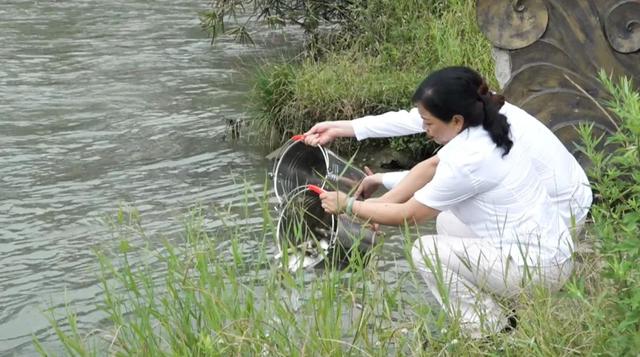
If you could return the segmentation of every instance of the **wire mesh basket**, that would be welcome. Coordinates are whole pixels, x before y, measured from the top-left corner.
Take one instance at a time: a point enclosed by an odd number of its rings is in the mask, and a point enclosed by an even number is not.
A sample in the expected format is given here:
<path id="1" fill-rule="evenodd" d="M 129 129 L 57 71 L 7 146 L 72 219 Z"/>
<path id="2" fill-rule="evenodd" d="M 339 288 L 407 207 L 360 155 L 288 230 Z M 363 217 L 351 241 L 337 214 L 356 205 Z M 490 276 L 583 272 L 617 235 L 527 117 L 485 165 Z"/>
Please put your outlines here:
<path id="1" fill-rule="evenodd" d="M 322 209 L 320 200 L 317 194 L 311 191 L 305 186 L 299 186 L 287 194 L 288 199 L 281 209 L 277 224 L 276 239 L 278 250 L 278 256 L 284 259 L 283 263 L 291 270 L 316 266 L 327 256 L 334 243 L 333 233 L 336 229 L 336 216 L 327 213 Z"/>
<path id="2" fill-rule="evenodd" d="M 348 260 L 350 255 L 357 251 L 362 257 L 376 244 L 376 232 L 369 228 L 365 228 L 356 220 L 345 215 L 332 215 L 324 212 L 317 192 L 308 188 L 315 186 L 317 191 L 322 187 L 332 191 L 337 190 L 345 192 L 353 191 L 366 175 L 347 161 L 323 147 L 312 147 L 292 138 L 284 147 L 274 165 L 273 174 L 274 188 L 279 204 L 278 208 L 279 214 L 276 235 L 278 251 L 277 256 L 288 269 L 293 271 L 303 268 L 311 268 L 323 262 Z"/>
<path id="3" fill-rule="evenodd" d="M 274 164 L 273 172 L 274 190 L 279 203 L 284 203 L 289 195 L 295 188 L 309 184 L 316 185 L 334 191 L 351 192 L 362 180 L 366 175 L 363 171 L 354 166 L 351 161 L 345 160 L 331 151 L 321 146 L 309 146 L 295 137 L 287 142 Z"/>
<path id="4" fill-rule="evenodd" d="M 280 211 L 277 228 L 276 237 L 278 249 L 278 258 L 283 259 L 283 264 L 293 271 L 303 268 L 310 268 L 327 261 L 342 264 L 346 262 L 356 253 L 360 257 L 364 257 L 376 243 L 376 231 L 368 227 L 363 227 L 357 220 L 345 215 L 332 215 L 327 213 L 322 209 L 320 200 L 317 193 L 312 191 L 306 186 L 301 186 L 293 190 L 288 196 L 288 199 Z"/>

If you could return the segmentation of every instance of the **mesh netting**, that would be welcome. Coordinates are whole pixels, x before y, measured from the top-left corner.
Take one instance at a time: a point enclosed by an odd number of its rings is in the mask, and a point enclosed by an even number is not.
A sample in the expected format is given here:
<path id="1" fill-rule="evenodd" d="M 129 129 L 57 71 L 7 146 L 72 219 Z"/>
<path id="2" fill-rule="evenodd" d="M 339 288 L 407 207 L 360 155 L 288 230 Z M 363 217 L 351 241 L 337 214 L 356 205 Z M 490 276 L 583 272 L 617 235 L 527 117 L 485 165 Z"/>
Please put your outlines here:
<path id="1" fill-rule="evenodd" d="M 279 203 L 286 202 L 288 196 L 295 188 L 309 184 L 313 184 L 333 191 L 337 190 L 345 192 L 351 192 L 366 175 L 360 170 L 352 165 L 352 163 L 343 159 L 332 152 L 320 146 L 316 147 L 309 146 L 300 141 L 290 140 L 276 161 L 273 174 L 274 187 Z"/>
<path id="2" fill-rule="evenodd" d="M 322 260 L 334 243 L 334 233 L 336 229 L 335 217 L 322 209 L 320 200 L 317 194 L 307 190 L 305 186 L 301 186 L 289 193 L 287 202 L 282 208 L 277 228 L 277 240 L 279 251 L 290 257 L 297 257 L 308 261 L 302 263 L 305 267 L 316 264 Z M 297 263 L 295 262 L 288 262 L 289 265 Z"/>
<path id="3" fill-rule="evenodd" d="M 350 249 L 354 244 L 354 237 L 362 236 L 361 225 L 343 216 L 334 216 L 325 212 L 317 193 L 310 191 L 306 186 L 311 184 L 332 191 L 352 192 L 366 175 L 352 164 L 325 148 L 307 146 L 304 142 L 290 140 L 284 147 L 275 163 L 273 175 L 275 192 L 279 203 L 280 215 L 277 228 L 277 242 L 280 256 L 284 256 L 289 269 L 307 268 L 319 264 L 337 245 Z M 365 246 L 371 246 L 376 233 L 367 229 Z M 361 237 L 356 245 L 360 248 Z"/>

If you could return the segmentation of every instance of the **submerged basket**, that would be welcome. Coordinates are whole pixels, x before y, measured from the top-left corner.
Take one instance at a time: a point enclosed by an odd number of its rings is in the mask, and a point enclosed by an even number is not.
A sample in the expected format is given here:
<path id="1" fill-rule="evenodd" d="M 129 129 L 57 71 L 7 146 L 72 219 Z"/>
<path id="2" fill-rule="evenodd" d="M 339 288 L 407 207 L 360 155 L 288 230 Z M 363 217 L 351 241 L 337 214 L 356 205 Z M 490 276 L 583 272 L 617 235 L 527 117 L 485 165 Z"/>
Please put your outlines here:
<path id="1" fill-rule="evenodd" d="M 281 209 L 277 227 L 276 236 L 278 251 L 278 258 L 283 259 L 283 263 L 292 271 L 302 268 L 310 268 L 327 261 L 342 264 L 348 261 L 352 255 L 357 253 L 360 257 L 364 257 L 376 243 L 376 231 L 368 228 L 363 228 L 361 224 L 346 215 L 332 215 L 327 213 L 322 209 L 320 200 L 317 193 L 312 191 L 306 186 L 302 186 L 295 189 L 287 196 L 288 200 Z"/>
<path id="2" fill-rule="evenodd" d="M 335 216 L 327 213 L 322 209 L 320 200 L 317 194 L 311 191 L 305 186 L 301 186 L 288 193 L 288 199 L 281 208 L 277 226 L 276 239 L 278 250 L 278 256 L 285 259 L 284 263 L 292 270 L 296 270 L 300 267 L 306 268 L 315 266 L 327 256 L 335 243 L 334 232 L 337 228 Z"/>
<path id="3" fill-rule="evenodd" d="M 375 245 L 376 231 L 362 227 L 360 223 L 344 215 L 332 215 L 325 212 L 317 193 L 309 189 L 309 185 L 316 185 L 332 191 L 337 190 L 348 192 L 352 191 L 366 175 L 360 170 L 325 148 L 308 146 L 302 142 L 292 139 L 284 147 L 274 165 L 273 176 L 275 193 L 279 203 L 278 209 L 279 213 L 276 235 L 278 256 L 289 269 L 293 271 L 303 268 L 311 268 L 322 262 L 332 261 L 341 263 L 349 259 L 355 248 L 362 256 Z"/>

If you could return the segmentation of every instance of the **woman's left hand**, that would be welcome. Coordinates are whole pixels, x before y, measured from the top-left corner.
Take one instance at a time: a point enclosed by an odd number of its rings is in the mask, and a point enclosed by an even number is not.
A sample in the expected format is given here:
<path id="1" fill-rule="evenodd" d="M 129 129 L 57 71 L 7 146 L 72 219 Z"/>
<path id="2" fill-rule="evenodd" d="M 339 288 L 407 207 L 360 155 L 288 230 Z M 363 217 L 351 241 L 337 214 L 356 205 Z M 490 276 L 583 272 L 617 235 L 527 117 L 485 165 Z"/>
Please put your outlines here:
<path id="1" fill-rule="evenodd" d="M 319 197 L 322 202 L 322 207 L 327 213 L 334 214 L 339 214 L 345 211 L 347 203 L 349 196 L 342 192 L 337 191 L 337 192 L 328 191 L 323 193 Z"/>

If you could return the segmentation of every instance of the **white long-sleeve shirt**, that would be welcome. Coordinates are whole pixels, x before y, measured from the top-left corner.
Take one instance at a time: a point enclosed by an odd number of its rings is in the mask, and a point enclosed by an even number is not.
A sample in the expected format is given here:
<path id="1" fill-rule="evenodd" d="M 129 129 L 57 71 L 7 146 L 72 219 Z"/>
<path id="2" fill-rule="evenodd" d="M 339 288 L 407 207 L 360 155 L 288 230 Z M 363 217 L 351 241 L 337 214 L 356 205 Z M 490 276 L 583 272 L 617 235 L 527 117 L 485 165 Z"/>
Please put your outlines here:
<path id="1" fill-rule="evenodd" d="M 567 225 L 571 227 L 572 217 L 577 223 L 585 218 L 592 203 L 592 192 L 586 174 L 577 161 L 554 134 L 542 123 L 520 108 L 509 103 L 505 102 L 499 112 L 506 116 L 511 128 L 511 134 L 514 144 L 513 149 L 521 152 L 532 161 L 533 166 L 552 200 L 558 207 L 560 214 Z M 405 110 L 387 113 L 375 116 L 368 116 L 352 120 L 352 124 L 356 138 L 360 140 L 367 138 L 401 136 L 424 132 L 423 123 L 416 107 L 409 111 Z M 388 188 L 393 187 L 405 176 L 407 172 L 403 174 L 383 175 L 383 183 Z"/>
<path id="2" fill-rule="evenodd" d="M 529 264 L 544 265 L 558 263 L 569 259 L 573 246 L 567 227 L 534 169 L 533 163 L 516 150 L 512 150 L 508 155 L 503 156 L 504 151 L 493 142 L 486 130 L 480 126 L 466 128 L 445 145 L 437 154 L 439 162 L 433 179 L 413 195 L 415 199 L 426 206 L 442 211 L 450 211 L 470 229 L 474 236 L 483 238 L 487 243 L 509 255 L 519 265 Z"/>

